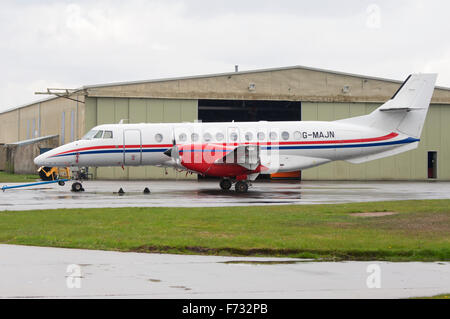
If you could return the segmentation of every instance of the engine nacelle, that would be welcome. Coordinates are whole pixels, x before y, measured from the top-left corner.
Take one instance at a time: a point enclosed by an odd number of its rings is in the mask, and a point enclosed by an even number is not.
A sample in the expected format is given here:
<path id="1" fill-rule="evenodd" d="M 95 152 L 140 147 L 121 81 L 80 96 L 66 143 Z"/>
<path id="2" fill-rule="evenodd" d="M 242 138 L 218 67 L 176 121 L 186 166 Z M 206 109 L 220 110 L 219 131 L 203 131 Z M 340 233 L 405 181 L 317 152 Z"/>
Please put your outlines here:
<path id="1" fill-rule="evenodd" d="M 197 172 L 205 175 L 221 177 L 233 177 L 247 175 L 261 172 L 263 168 L 260 164 L 259 157 L 259 148 L 256 146 L 245 145 L 239 146 L 232 146 L 224 144 L 187 144 L 177 146 L 178 156 L 176 160 L 179 164 L 189 170 Z"/>

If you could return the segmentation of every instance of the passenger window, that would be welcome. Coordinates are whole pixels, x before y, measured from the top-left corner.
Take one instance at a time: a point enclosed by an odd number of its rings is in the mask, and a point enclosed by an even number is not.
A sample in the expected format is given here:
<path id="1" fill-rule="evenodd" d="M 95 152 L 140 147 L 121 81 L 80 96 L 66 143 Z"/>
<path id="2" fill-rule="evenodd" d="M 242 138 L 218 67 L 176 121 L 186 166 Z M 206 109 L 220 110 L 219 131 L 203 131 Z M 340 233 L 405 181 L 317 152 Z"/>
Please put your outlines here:
<path id="1" fill-rule="evenodd" d="M 197 142 L 199 138 L 199 135 L 196 133 L 192 133 L 191 136 L 191 141 L 193 142 Z"/>
<path id="2" fill-rule="evenodd" d="M 102 130 L 101 130 L 97 132 L 93 138 L 102 138 L 103 132 Z"/>
<path id="3" fill-rule="evenodd" d="M 230 140 L 233 141 L 237 141 L 238 139 L 238 134 L 236 132 L 232 132 L 230 135 Z"/>
<path id="4" fill-rule="evenodd" d="M 111 131 L 105 131 L 103 137 L 105 139 L 112 139 L 113 137 L 113 132 Z"/>
<path id="5" fill-rule="evenodd" d="M 284 140 L 288 140 L 290 136 L 290 135 L 287 131 L 283 131 L 281 137 L 282 135 L 282 139 Z"/>
<path id="6" fill-rule="evenodd" d="M 158 143 L 162 142 L 163 138 L 163 135 L 159 133 L 155 135 L 155 141 Z"/>
<path id="7" fill-rule="evenodd" d="M 245 138 L 247 141 L 251 141 L 253 138 L 253 134 L 251 132 L 247 132 L 245 135 Z"/>
<path id="8" fill-rule="evenodd" d="M 297 131 L 295 131 L 294 134 L 294 139 L 296 140 L 300 140 L 302 137 L 301 132 Z"/>
<path id="9" fill-rule="evenodd" d="M 258 140 L 263 141 L 265 138 L 265 133 L 263 132 L 258 132 L 257 135 Z"/>
<path id="10" fill-rule="evenodd" d="M 205 133 L 203 136 L 204 141 L 206 142 L 210 142 L 212 139 L 212 135 L 209 133 Z"/>
<path id="11" fill-rule="evenodd" d="M 270 132 L 269 136 L 271 140 L 277 140 L 278 136 L 276 132 Z"/>
<path id="12" fill-rule="evenodd" d="M 187 135 L 185 133 L 181 133 L 179 136 L 179 142 L 186 142 L 187 138 Z"/>
<path id="13" fill-rule="evenodd" d="M 222 141 L 224 138 L 224 134 L 220 132 L 216 133 L 216 140 L 218 141 Z"/>

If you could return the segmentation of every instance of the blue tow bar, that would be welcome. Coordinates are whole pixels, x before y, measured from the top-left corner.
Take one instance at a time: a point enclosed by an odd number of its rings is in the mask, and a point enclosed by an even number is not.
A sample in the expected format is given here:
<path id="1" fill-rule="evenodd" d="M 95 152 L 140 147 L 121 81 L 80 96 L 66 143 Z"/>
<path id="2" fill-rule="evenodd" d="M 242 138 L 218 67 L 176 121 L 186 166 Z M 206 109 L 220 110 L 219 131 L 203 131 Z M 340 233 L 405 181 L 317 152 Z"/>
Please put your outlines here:
<path id="1" fill-rule="evenodd" d="M 35 186 L 42 185 L 57 183 L 62 182 L 66 182 L 70 180 L 68 179 L 60 179 L 52 181 L 39 182 L 27 184 L 12 186 L 3 186 L 1 189 L 3 192 L 8 189 L 12 189 L 19 188 Z"/>

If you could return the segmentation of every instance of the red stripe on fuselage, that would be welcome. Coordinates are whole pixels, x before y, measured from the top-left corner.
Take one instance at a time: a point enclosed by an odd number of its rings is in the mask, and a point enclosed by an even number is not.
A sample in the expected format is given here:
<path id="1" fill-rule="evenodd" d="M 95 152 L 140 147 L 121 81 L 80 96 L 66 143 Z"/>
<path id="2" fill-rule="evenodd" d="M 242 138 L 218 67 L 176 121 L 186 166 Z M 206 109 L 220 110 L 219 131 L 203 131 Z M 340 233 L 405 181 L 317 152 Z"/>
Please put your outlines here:
<path id="1" fill-rule="evenodd" d="M 302 144 L 337 144 L 356 143 L 373 142 L 386 140 L 397 137 L 399 134 L 393 132 L 389 134 L 384 136 L 373 138 L 354 139 L 348 140 L 334 140 L 316 141 L 312 141 L 290 142 L 286 142 L 272 143 L 272 145 L 275 144 L 283 145 Z M 267 143 L 265 144 L 269 144 L 271 143 Z"/>
<path id="2" fill-rule="evenodd" d="M 76 149 L 63 152 L 56 154 L 53 156 L 60 155 L 74 152 L 78 152 L 91 150 L 112 149 L 134 148 L 140 148 L 141 146 L 141 145 L 105 145 L 103 146 L 95 146 Z M 156 144 L 152 145 L 142 145 L 142 147 L 142 148 L 161 147 L 171 147 L 174 145 L 170 144 Z"/>
<path id="3" fill-rule="evenodd" d="M 230 146 L 249 145 L 257 144 L 260 145 L 298 145 L 313 144 L 311 145 L 320 144 L 337 144 L 360 143 L 369 142 L 382 141 L 397 137 L 399 134 L 393 132 L 389 134 L 384 136 L 372 138 L 341 140 L 310 141 L 303 141 L 281 142 L 255 142 L 233 143 L 210 143 L 213 144 Z M 65 154 L 73 152 L 78 152 L 90 150 L 111 149 L 136 148 L 140 148 L 141 145 L 107 145 L 103 146 L 96 146 L 81 148 L 73 150 L 62 152 L 53 156 Z M 172 144 L 151 144 L 149 145 L 142 145 L 142 148 L 165 147 L 169 148 L 173 146 Z"/>
<path id="4" fill-rule="evenodd" d="M 298 145 L 313 144 L 311 145 L 320 144 L 339 144 L 358 143 L 371 142 L 382 141 L 394 138 L 398 136 L 399 134 L 393 132 L 384 136 L 372 138 L 355 139 L 347 140 L 336 140 L 306 141 L 276 142 L 257 142 L 259 141 L 254 142 L 232 143 L 223 143 L 215 142 L 210 144 L 228 146 L 251 145 L 257 144 L 258 145 Z"/>

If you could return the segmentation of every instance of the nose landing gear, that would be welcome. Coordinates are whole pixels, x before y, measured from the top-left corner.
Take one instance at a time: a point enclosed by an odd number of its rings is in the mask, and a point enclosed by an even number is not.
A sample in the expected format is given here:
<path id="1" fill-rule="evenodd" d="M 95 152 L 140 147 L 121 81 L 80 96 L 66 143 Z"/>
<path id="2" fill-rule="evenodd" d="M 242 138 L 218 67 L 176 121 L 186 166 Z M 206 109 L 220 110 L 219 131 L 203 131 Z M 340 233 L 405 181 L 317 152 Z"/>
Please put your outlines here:
<path id="1" fill-rule="evenodd" d="M 84 188 L 83 188 L 81 183 L 80 182 L 76 182 L 72 184 L 72 189 L 70 189 L 74 192 L 80 192 L 84 191 Z"/>
<path id="2" fill-rule="evenodd" d="M 89 179 L 86 177 L 88 176 L 86 168 L 82 168 L 74 167 L 71 169 L 72 177 L 75 181 L 72 185 L 71 190 L 73 192 L 84 192 L 85 190 L 82 185 L 81 181 Z"/>

